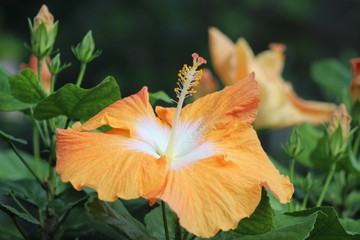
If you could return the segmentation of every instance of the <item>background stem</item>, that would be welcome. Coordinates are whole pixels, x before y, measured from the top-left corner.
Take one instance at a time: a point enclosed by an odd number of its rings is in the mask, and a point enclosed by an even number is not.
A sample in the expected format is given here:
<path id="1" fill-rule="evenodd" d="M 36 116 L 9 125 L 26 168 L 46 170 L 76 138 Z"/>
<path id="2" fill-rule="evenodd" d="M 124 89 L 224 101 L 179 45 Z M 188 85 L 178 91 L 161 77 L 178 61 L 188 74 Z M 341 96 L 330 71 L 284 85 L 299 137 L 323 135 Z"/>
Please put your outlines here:
<path id="1" fill-rule="evenodd" d="M 336 167 L 336 162 L 335 162 L 331 164 L 326 180 L 320 196 L 316 205 L 318 207 L 320 207 L 324 198 L 330 183 L 334 174 Z"/>

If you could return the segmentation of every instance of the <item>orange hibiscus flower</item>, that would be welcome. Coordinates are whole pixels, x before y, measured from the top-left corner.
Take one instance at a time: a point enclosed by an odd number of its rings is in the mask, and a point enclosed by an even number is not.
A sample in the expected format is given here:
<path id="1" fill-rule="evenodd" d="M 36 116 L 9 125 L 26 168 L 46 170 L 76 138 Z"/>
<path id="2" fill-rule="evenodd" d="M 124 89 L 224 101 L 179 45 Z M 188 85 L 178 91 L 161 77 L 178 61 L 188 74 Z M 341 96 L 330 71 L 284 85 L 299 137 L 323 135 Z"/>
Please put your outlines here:
<path id="1" fill-rule="evenodd" d="M 137 93 L 114 103 L 83 124 L 78 123 L 74 125 L 73 129 L 59 130 L 57 137 L 57 170 L 62 180 L 71 182 L 75 189 L 80 190 L 86 186 L 96 190 L 100 199 L 107 201 L 113 201 L 119 198 L 128 199 L 143 197 L 150 200 L 159 199 L 165 201 L 178 216 L 180 224 L 190 232 L 202 237 L 211 237 L 221 230 L 235 229 L 242 218 L 249 217 L 255 210 L 260 200 L 262 185 L 268 189 L 283 203 L 289 202 L 294 190 L 288 177 L 280 175 L 263 150 L 256 133 L 251 124 L 255 118 L 258 106 L 258 87 L 253 74 L 225 89 L 208 95 L 182 108 L 184 99 L 192 94 L 201 76 L 201 70 L 196 69 L 207 61 L 193 53 L 193 66 L 184 66 L 180 72 L 178 86 L 175 90 L 178 98 L 177 108 L 156 108 L 156 116 L 149 102 L 148 90 L 145 86 Z M 90 132 L 104 125 L 109 125 L 113 129 L 105 133 Z"/>
<path id="2" fill-rule="evenodd" d="M 283 70 L 285 58 L 283 53 L 286 47 L 281 44 L 271 44 L 270 49 L 259 54 L 255 57 L 253 52 L 245 39 L 241 38 L 234 44 L 228 37 L 215 28 L 209 28 L 209 37 L 210 51 L 214 67 L 224 85 L 231 85 L 240 80 L 251 72 L 255 72 L 257 80 L 259 84 L 261 101 L 258 115 L 254 123 L 255 128 L 280 128 L 293 126 L 305 122 L 309 122 L 313 124 L 319 124 L 323 122 L 327 122 L 331 117 L 336 108 L 334 104 L 311 101 L 306 101 L 298 97 L 294 91 L 291 84 L 283 79 L 281 75 Z"/>

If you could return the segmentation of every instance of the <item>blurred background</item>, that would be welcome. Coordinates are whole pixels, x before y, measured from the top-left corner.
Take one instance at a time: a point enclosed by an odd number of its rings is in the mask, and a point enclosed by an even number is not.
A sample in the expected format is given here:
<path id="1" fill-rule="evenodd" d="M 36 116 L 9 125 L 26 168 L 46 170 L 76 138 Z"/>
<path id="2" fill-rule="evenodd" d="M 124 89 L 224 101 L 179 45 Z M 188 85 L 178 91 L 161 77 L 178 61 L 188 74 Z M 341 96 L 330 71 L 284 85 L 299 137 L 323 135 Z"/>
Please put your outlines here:
<path id="1" fill-rule="evenodd" d="M 284 78 L 292 83 L 298 95 L 306 99 L 325 100 L 319 88 L 311 78 L 310 67 L 314 61 L 326 58 L 339 58 L 350 70 L 349 58 L 356 57 L 360 49 L 360 0 L 336 0 L 332 1 L 322 0 L 315 1 L 309 0 L 244 0 L 240 1 L 230 0 L 225 1 L 207 0 L 130 1 L 118 0 L 87 1 L 83 0 L 73 1 L 32 1 L 0 0 L 0 60 L 11 71 L 16 72 L 20 63 L 28 61 L 29 53 L 24 47 L 24 43 L 29 41 L 27 18 L 33 19 L 42 4 L 46 4 L 59 22 L 58 38 L 55 45 L 61 52 L 62 62 L 72 62 L 71 68 L 67 69 L 59 76 L 56 88 L 68 82 L 75 82 L 78 74 L 79 66 L 69 47 L 76 45 L 91 28 L 97 48 L 104 52 L 89 65 L 83 83 L 83 87 L 92 87 L 96 85 L 108 75 L 114 76 L 120 86 L 123 97 L 135 93 L 144 85 L 148 86 L 151 92 L 162 90 L 174 97 L 172 90 L 176 83 L 177 73 L 184 63 L 191 63 L 191 53 L 197 52 L 208 60 L 207 67 L 212 68 L 208 47 L 208 27 L 215 26 L 234 41 L 240 37 L 245 37 L 256 54 L 267 49 L 270 42 L 280 42 L 287 46 Z M 17 132 L 19 137 L 27 138 L 32 135 L 24 136 L 27 127 L 24 115 L 17 113 L 0 115 L 1 128 Z M 279 142 L 285 142 L 288 130 L 270 130 L 260 133 L 264 147 L 275 155 L 280 151 Z M 22 128 L 15 121 L 23 121 Z"/>

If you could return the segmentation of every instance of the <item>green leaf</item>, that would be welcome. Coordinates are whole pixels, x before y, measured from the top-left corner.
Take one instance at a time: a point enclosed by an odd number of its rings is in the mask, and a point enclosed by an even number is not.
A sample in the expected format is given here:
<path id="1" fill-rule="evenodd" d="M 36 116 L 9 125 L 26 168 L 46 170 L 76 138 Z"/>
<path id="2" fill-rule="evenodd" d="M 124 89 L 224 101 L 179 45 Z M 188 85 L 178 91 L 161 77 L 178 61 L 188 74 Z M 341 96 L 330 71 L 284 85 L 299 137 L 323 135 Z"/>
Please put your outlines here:
<path id="1" fill-rule="evenodd" d="M 294 217 L 290 215 L 286 214 L 282 214 L 274 216 L 273 220 L 276 227 L 270 231 L 261 234 L 251 235 L 246 235 L 238 233 L 233 231 L 225 232 L 211 239 L 222 240 L 275 240 L 284 239 L 299 240 L 303 240 L 307 238 L 314 227 L 317 217 L 319 213 L 317 212 L 307 216 L 301 217 Z"/>
<path id="2" fill-rule="evenodd" d="M 22 240 L 24 239 L 19 231 L 15 225 L 12 219 L 5 213 L 1 211 L 0 212 L 0 227 L 1 239 L 4 240 Z"/>
<path id="3" fill-rule="evenodd" d="M 38 80 L 36 75 L 34 71 L 30 68 L 26 68 L 20 72 L 16 75 L 12 76 L 9 77 L 9 82 L 11 90 L 12 95 L 19 100 L 25 103 L 30 103 L 35 104 L 39 102 L 46 97 L 46 94 Z"/>
<path id="4" fill-rule="evenodd" d="M 325 156 L 320 155 L 318 156 L 322 159 L 318 159 L 315 155 L 319 153 L 319 151 L 317 151 L 317 147 L 323 147 L 325 146 L 318 143 L 325 140 L 324 132 L 312 126 L 308 123 L 306 123 L 298 127 L 298 132 L 303 148 L 303 150 L 296 159 L 297 161 L 298 162 L 305 166 L 310 168 L 319 167 L 327 167 L 323 165 L 329 164 L 327 162 L 323 163 L 324 159 Z"/>
<path id="5" fill-rule="evenodd" d="M 93 88 L 89 89 L 84 89 L 70 83 L 64 86 L 55 93 L 50 95 L 37 105 L 34 111 L 35 118 L 39 120 L 43 120 L 62 115 L 69 117 L 67 118 L 88 119 L 115 101 L 120 99 L 120 92 L 119 87 L 113 77 L 106 77 L 100 84 Z"/>
<path id="6" fill-rule="evenodd" d="M 267 232 L 271 230 L 275 227 L 273 220 L 273 211 L 271 208 L 268 196 L 266 191 L 263 187 L 262 192 L 262 197 L 260 202 L 258 206 L 254 212 L 250 217 L 245 219 L 241 221 L 240 222 L 238 226 L 235 230 L 237 232 L 243 234 L 250 235 L 259 234 Z"/>
<path id="7" fill-rule="evenodd" d="M 311 232 L 309 237 L 307 239 L 325 240 L 329 240 L 333 239 L 335 240 L 360 239 L 360 234 L 355 235 L 351 235 L 346 232 L 340 223 L 340 222 L 335 211 L 332 207 L 319 207 L 303 211 L 291 213 L 290 215 L 296 217 L 302 217 L 309 216 L 309 214 L 319 213 L 314 228 Z"/>
<path id="8" fill-rule="evenodd" d="M 165 233 L 163 221 L 162 210 L 161 206 L 157 207 L 152 210 L 146 215 L 144 220 L 148 230 L 155 239 L 165 239 Z M 174 215 L 168 207 L 166 207 L 166 217 L 168 225 L 168 228 L 170 236 L 174 236 L 175 232 L 174 219 L 173 220 Z"/>
<path id="9" fill-rule="evenodd" d="M 18 211 L 18 210 L 8 205 L 1 202 L 1 199 L 0 201 L 0 209 L 5 212 L 9 215 L 14 215 L 23 219 L 29 222 L 34 224 L 39 225 L 41 224 L 37 219 L 30 215 L 26 213 Z"/>
<path id="10" fill-rule="evenodd" d="M 313 63 L 311 70 L 312 78 L 320 85 L 324 92 L 328 97 L 332 99 L 336 96 L 342 96 L 345 88 L 347 90 L 352 78 L 352 75 L 349 69 L 342 64 L 342 63 L 335 59 L 326 59 Z"/>
<path id="11" fill-rule="evenodd" d="M 23 139 L 17 138 L 14 137 L 8 134 L 7 134 L 0 130 L 0 138 L 1 138 L 7 142 L 16 142 L 24 144 L 27 144 L 27 141 Z"/>
<path id="12" fill-rule="evenodd" d="M 20 160 L 18 158 L 13 151 L 9 150 L 0 150 L 0 180 L 4 179 L 5 180 L 12 180 L 29 179 L 33 180 L 34 178 L 33 176 Z M 44 176 L 46 176 L 48 168 L 49 168 L 47 163 L 43 161 L 39 162 L 39 173 L 40 171 L 39 177 L 41 178 Z M 33 156 L 23 151 L 19 151 L 22 156 L 29 166 L 34 166 L 34 161 Z"/>
<path id="13" fill-rule="evenodd" d="M 161 100 L 167 103 L 171 103 L 174 101 L 163 91 L 156 91 L 158 92 L 150 93 L 149 94 L 149 100 L 150 104 L 154 106 L 157 101 L 160 100 Z"/>
<path id="14" fill-rule="evenodd" d="M 40 208 L 44 207 L 47 201 L 46 195 L 44 191 L 37 181 L 33 180 L 29 180 L 27 179 L 25 180 L 18 180 L 14 181 L 2 180 L 0 182 L 0 195 L 10 197 L 12 193 L 16 198 L 17 198 L 22 200 L 33 204 L 39 207 Z"/>
<path id="15" fill-rule="evenodd" d="M 32 105 L 24 103 L 15 98 L 14 97 L 11 93 L 8 76 L 9 76 L 8 72 L 6 71 L 4 67 L 0 64 L 0 111 L 13 111 L 22 110 L 27 108 Z"/>
<path id="16" fill-rule="evenodd" d="M 347 233 L 352 234 L 350 235 L 360 234 L 360 220 L 346 219 L 340 219 L 340 222 L 343 227 Z"/>
<path id="17" fill-rule="evenodd" d="M 154 239 L 147 231 L 144 225 L 130 215 L 120 200 L 117 201 L 111 204 L 109 203 L 103 202 L 96 198 L 91 198 L 86 204 L 86 209 L 89 216 L 96 222 L 106 226 L 113 230 L 121 240 L 122 233 L 124 233 L 131 239 L 140 239 L 138 240 L 147 239 L 151 240 Z"/>

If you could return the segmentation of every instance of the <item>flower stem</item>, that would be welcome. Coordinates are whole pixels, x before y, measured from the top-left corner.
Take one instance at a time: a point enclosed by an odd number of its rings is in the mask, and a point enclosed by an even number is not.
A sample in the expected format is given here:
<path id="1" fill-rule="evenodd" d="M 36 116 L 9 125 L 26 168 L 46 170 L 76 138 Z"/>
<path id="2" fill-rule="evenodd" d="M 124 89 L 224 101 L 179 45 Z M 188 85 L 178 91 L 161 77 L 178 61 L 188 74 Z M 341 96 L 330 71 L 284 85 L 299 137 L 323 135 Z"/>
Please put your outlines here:
<path id="1" fill-rule="evenodd" d="M 166 240 L 170 240 L 170 238 L 167 222 L 166 213 L 166 209 L 165 202 L 161 200 L 161 202 L 162 214 L 164 227 L 165 235 Z"/>
<path id="2" fill-rule="evenodd" d="M 34 169 L 37 174 L 39 173 L 40 161 L 40 153 L 39 136 L 38 128 L 34 127 L 33 132 L 33 146 L 34 164 Z"/>
<path id="3" fill-rule="evenodd" d="M 38 183 L 39 183 L 42 188 L 46 190 L 45 186 L 43 184 L 39 178 L 26 162 L 22 156 L 20 154 L 15 145 L 11 142 L 9 142 L 9 144 L 12 149 L 17 156 L 29 171 L 34 177 Z"/>
<path id="4" fill-rule="evenodd" d="M 54 91 L 55 87 L 56 75 L 52 75 L 51 78 L 50 93 L 51 95 Z"/>
<path id="5" fill-rule="evenodd" d="M 357 156 L 360 144 L 360 132 L 358 132 L 358 133 L 355 140 L 353 147 L 353 151 L 355 156 Z"/>
<path id="6" fill-rule="evenodd" d="M 301 210 L 305 210 L 306 208 L 307 203 L 308 201 L 309 193 L 306 193 L 303 200 L 301 208 Z"/>
<path id="7" fill-rule="evenodd" d="M 43 58 L 42 57 L 38 57 L 38 75 L 37 73 L 38 77 L 38 80 L 41 85 L 42 86 L 43 86 L 42 83 L 42 64 L 43 60 L 42 62 Z"/>
<path id="8" fill-rule="evenodd" d="M 318 207 L 320 207 L 324 198 L 330 183 L 335 172 L 336 166 L 336 162 L 333 162 L 330 167 L 330 169 L 327 176 L 324 187 L 323 188 L 320 196 L 316 205 Z"/>
<path id="9" fill-rule="evenodd" d="M 289 174 L 290 182 L 293 183 L 294 179 L 294 174 L 295 162 L 295 158 L 292 158 L 290 161 L 289 170 Z M 289 211 L 293 211 L 294 206 L 293 205 L 293 201 L 290 201 L 289 207 Z"/>
<path id="10" fill-rule="evenodd" d="M 77 80 L 76 84 L 79 88 L 81 84 L 83 79 L 87 64 L 85 63 L 81 63 L 80 70 Z"/>

